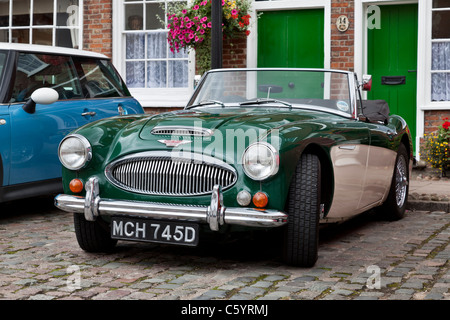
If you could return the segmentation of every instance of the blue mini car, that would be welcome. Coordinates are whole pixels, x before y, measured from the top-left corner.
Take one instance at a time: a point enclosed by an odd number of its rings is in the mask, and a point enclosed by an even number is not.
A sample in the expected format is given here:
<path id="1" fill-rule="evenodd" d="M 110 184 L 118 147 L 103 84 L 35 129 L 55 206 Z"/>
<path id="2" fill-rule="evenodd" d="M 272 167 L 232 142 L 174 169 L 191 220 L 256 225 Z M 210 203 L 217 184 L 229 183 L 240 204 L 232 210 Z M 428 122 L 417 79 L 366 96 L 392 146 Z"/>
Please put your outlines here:
<path id="1" fill-rule="evenodd" d="M 109 58 L 100 54 L 72 49 L 33 45 L 9 44 L 0 44 L 0 202 L 60 192 L 62 188 L 61 177 L 62 170 L 57 153 L 59 144 L 63 137 L 76 128 L 99 119 L 120 115 L 145 113 L 142 107 L 130 94 L 124 82 L 111 63 Z M 100 138 L 104 133 L 99 133 Z"/>

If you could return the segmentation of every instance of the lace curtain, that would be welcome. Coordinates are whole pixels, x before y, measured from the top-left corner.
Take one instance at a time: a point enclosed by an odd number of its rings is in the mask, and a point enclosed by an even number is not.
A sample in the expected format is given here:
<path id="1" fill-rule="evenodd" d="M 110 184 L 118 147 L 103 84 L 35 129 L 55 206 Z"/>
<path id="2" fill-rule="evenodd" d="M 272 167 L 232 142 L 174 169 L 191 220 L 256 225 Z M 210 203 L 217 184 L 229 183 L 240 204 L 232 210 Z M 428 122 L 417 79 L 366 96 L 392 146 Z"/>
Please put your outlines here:
<path id="1" fill-rule="evenodd" d="M 450 101 L 450 73 L 441 72 L 437 73 L 433 72 L 431 76 L 431 97 L 432 101 Z M 450 42 L 437 42 L 432 44 L 432 70 L 434 71 L 443 70 L 450 71 Z"/>
<path id="2" fill-rule="evenodd" d="M 171 53 L 167 47 L 167 32 L 153 32 L 151 33 L 140 33 L 126 34 L 126 60 L 140 60 L 138 61 L 126 61 L 126 68 L 127 85 L 131 88 L 167 88 L 188 87 L 188 58 L 187 53 L 183 52 L 177 53 Z M 145 63 L 147 59 L 147 68 Z"/>

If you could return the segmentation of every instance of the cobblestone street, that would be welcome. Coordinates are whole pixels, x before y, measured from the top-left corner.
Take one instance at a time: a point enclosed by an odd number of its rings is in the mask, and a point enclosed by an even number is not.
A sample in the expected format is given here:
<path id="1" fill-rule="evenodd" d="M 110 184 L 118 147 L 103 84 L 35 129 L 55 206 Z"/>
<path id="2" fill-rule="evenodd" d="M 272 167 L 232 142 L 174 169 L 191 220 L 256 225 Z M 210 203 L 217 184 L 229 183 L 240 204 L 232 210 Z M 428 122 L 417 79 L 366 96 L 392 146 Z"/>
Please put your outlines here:
<path id="1" fill-rule="evenodd" d="M 73 229 L 72 215 L 53 208 L 52 198 L 36 199 L 0 205 L 0 300 L 49 300 L 54 299 L 85 300 L 179 300 L 314 300 L 450 300 L 450 273 L 449 268 L 450 246 L 450 214 L 445 212 L 409 211 L 404 219 L 396 222 L 384 222 L 371 212 L 340 225 L 321 229 L 319 259 L 313 268 L 306 269 L 289 267 L 281 263 L 279 253 L 280 243 L 273 240 L 275 234 L 257 233 L 251 236 L 243 235 L 227 239 L 208 236 L 202 237 L 200 247 L 188 248 L 140 243 L 119 242 L 117 249 L 113 254 L 92 254 L 84 252 L 78 247 Z"/>

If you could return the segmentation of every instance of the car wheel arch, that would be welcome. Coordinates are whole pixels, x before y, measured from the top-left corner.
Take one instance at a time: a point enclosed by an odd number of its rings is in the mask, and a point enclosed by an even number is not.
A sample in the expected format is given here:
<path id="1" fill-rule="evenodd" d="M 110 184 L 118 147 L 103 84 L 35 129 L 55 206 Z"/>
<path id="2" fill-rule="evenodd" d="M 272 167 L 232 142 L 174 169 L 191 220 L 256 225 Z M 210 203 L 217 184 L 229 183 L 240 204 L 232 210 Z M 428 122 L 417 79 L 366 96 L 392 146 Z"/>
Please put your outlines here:
<path id="1" fill-rule="evenodd" d="M 311 143 L 304 148 L 300 154 L 299 152 L 296 162 L 300 161 L 302 154 L 312 154 L 316 155 L 319 159 L 321 168 L 321 201 L 324 206 L 323 214 L 326 216 L 331 206 L 333 198 L 334 192 L 334 173 L 332 164 L 331 159 L 324 148 L 317 144 Z"/>

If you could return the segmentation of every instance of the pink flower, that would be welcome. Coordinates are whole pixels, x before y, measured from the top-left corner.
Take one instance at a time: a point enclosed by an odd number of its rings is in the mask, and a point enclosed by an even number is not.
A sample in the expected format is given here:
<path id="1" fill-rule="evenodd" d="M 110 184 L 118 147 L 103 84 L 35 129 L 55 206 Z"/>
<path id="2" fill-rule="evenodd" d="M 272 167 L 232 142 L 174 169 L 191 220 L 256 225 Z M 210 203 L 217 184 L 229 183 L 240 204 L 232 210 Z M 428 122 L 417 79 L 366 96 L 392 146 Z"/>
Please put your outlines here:
<path id="1" fill-rule="evenodd" d="M 231 12 L 232 15 L 235 15 L 239 12 L 235 9 L 233 9 Z"/>
<path id="2" fill-rule="evenodd" d="M 212 22 L 208 22 L 207 26 L 210 28 L 212 27 Z"/>
<path id="3" fill-rule="evenodd" d="M 195 5 L 193 8 L 193 10 L 198 10 L 199 9 L 199 5 Z"/>
<path id="4" fill-rule="evenodd" d="M 184 8 L 182 11 L 182 14 L 186 14 L 187 12 L 186 8 L 185 10 Z"/>

